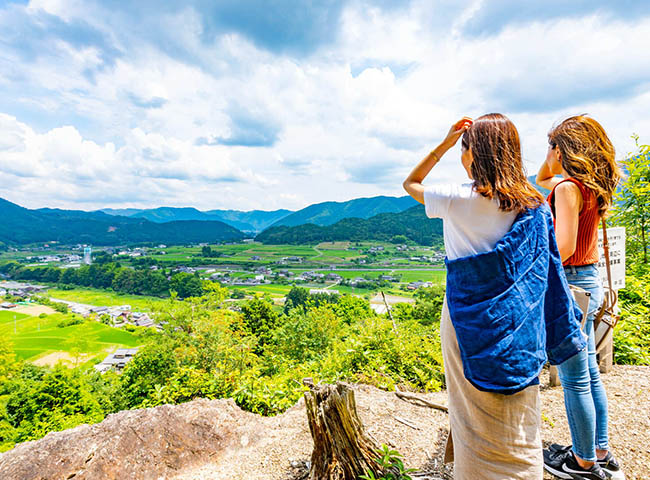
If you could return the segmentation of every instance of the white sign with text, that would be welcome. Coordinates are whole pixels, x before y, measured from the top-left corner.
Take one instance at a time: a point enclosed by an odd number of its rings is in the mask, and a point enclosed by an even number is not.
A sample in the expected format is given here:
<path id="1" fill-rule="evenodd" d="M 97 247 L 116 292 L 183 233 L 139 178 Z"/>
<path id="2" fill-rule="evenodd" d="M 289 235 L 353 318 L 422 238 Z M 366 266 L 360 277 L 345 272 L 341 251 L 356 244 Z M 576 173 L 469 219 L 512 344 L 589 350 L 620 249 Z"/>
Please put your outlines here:
<path id="1" fill-rule="evenodd" d="M 608 237 L 610 264 L 612 279 L 612 286 L 615 291 L 625 287 L 625 227 L 612 227 L 607 229 Z M 600 260 L 597 265 L 602 281 L 604 287 L 608 286 L 607 273 L 603 245 L 603 231 L 599 228 L 598 235 L 598 244 Z"/>

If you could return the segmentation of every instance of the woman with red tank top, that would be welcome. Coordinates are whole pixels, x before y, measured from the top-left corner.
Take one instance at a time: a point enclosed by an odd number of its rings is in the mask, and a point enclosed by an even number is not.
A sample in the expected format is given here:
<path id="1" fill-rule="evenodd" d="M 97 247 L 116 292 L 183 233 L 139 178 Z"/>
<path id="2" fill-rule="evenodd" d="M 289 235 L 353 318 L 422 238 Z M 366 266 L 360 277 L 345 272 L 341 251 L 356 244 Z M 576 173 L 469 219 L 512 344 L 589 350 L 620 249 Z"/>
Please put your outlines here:
<path id="1" fill-rule="evenodd" d="M 545 468 L 560 478 L 572 479 L 603 480 L 609 478 L 624 479 L 621 468 L 609 450 L 608 435 L 608 410 L 606 393 L 600 377 L 595 351 L 594 318 L 603 300 L 603 290 L 596 264 L 599 259 L 598 246 L 598 225 L 612 203 L 613 194 L 622 174 L 615 160 L 614 148 L 601 125 L 592 118 L 582 115 L 566 119 L 550 131 L 547 157 L 537 176 L 537 184 L 551 190 L 548 200 L 554 216 L 557 242 L 568 282 L 591 293 L 584 331 L 588 338 L 588 349 L 557 366 L 564 392 L 565 404 L 573 445 L 566 447 L 553 444 L 544 454 Z"/>

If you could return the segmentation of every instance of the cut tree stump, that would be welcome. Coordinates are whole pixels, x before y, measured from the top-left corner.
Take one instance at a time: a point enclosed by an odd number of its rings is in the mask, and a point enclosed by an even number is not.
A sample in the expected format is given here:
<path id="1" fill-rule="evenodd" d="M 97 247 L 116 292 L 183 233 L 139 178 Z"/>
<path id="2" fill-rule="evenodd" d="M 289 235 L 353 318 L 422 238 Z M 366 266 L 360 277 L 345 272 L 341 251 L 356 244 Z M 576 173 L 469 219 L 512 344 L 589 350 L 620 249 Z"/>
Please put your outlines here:
<path id="1" fill-rule="evenodd" d="M 357 412 L 354 391 L 346 384 L 339 382 L 335 385 L 325 384 L 314 385 L 308 378 L 303 382 L 310 387 L 310 391 L 305 393 L 305 402 L 310 429 L 314 444 L 308 480 L 355 480 L 369 470 L 376 474 L 382 473 L 376 461 L 379 447 L 366 433 Z"/>

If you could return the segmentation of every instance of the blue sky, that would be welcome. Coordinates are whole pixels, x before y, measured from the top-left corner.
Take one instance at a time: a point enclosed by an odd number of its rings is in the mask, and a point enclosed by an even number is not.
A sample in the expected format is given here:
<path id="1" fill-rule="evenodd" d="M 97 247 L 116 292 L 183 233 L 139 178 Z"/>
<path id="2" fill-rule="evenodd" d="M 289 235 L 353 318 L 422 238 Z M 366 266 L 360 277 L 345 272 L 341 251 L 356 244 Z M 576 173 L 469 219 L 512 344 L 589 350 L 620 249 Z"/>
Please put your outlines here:
<path id="1" fill-rule="evenodd" d="M 553 124 L 574 113 L 590 113 L 606 127 L 621 158 L 634 147 L 630 135 L 637 132 L 646 143 L 650 134 L 650 20 L 646 2 L 623 0 L 617 2 L 577 1 L 366 1 L 358 0 L 290 1 L 196 0 L 184 2 L 69 0 L 0 1 L 0 197 L 33 208 L 45 206 L 67 208 L 193 206 L 202 209 L 299 209 L 311 203 L 376 195 L 402 195 L 401 182 L 413 165 L 440 141 L 455 119 L 496 111 L 507 114 L 519 128 L 528 169 L 532 175 L 545 157 L 547 132 Z M 458 150 L 452 150 L 435 169 L 429 182 L 464 181 Z"/>

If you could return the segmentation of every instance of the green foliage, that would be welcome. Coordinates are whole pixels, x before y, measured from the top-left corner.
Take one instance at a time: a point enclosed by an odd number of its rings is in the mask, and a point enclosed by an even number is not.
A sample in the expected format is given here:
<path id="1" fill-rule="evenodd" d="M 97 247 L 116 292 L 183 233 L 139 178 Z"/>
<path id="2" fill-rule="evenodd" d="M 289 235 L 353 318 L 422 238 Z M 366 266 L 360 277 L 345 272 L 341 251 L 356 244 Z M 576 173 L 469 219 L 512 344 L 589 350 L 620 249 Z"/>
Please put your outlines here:
<path id="1" fill-rule="evenodd" d="M 89 381 L 90 376 L 79 370 L 72 370 L 62 366 L 57 366 L 51 371 L 40 371 L 34 378 L 29 370 L 13 385 L 7 401 L 2 420 L 6 431 L 10 425 L 14 430 L 9 432 L 17 442 L 39 439 L 49 431 L 57 431 L 73 427 L 83 423 L 96 423 L 104 418 L 105 412 L 98 398 L 104 396 L 96 388 L 97 384 Z M 3 444 L 9 438 L 1 438 Z"/>
<path id="2" fill-rule="evenodd" d="M 202 257 L 213 258 L 215 258 L 223 256 L 221 252 L 214 250 L 209 246 L 208 247 L 207 245 L 202 247 L 201 254 Z"/>
<path id="3" fill-rule="evenodd" d="M 619 302 L 621 309 L 620 319 L 614 330 L 614 352 L 615 362 L 619 364 L 627 364 L 650 365 L 650 274 L 636 277 L 627 275 L 626 280 L 626 288 L 619 292 Z"/>
<path id="4" fill-rule="evenodd" d="M 368 480 L 411 480 L 411 476 L 408 474 L 416 472 L 416 469 L 406 469 L 401 458 L 403 456 L 396 451 L 391 449 L 387 445 L 382 444 L 381 448 L 376 452 L 381 456 L 375 460 L 380 472 L 385 472 L 382 476 L 378 477 L 370 470 L 367 471 L 365 475 L 361 475 L 359 479 Z"/>
<path id="5" fill-rule="evenodd" d="M 177 372 L 178 366 L 175 353 L 170 341 L 158 341 L 140 349 L 136 355 L 126 366 L 120 378 L 120 386 L 123 392 L 121 406 L 125 408 L 132 408 L 141 405 L 156 385 L 162 385 Z"/>
<path id="6" fill-rule="evenodd" d="M 416 300 L 416 304 L 413 310 L 413 318 L 417 319 L 422 325 L 430 325 L 440 322 L 441 313 L 444 300 L 445 290 L 445 285 L 435 285 L 431 287 L 418 289 L 415 294 Z"/>
<path id="7" fill-rule="evenodd" d="M 293 308 L 298 307 L 305 305 L 309 297 L 309 292 L 306 288 L 298 287 L 294 286 L 289 292 L 286 296 L 284 308 L 284 312 L 287 313 Z"/>
<path id="8" fill-rule="evenodd" d="M 439 330 L 437 326 L 426 327 L 413 320 L 398 323 L 398 333 L 393 330 L 392 323 L 387 318 L 376 316 L 356 322 L 343 338 L 339 338 L 322 361 L 322 376 L 331 381 L 342 378 L 347 378 L 353 381 L 372 384 L 381 388 L 392 390 L 397 384 L 405 389 L 436 391 L 442 387 L 444 380 L 442 365 L 442 356 L 439 339 Z"/>
<path id="9" fill-rule="evenodd" d="M 79 325 L 83 323 L 85 321 L 83 317 L 82 317 L 74 315 L 67 317 L 56 323 L 58 328 L 63 328 L 75 325 Z"/>
<path id="10" fill-rule="evenodd" d="M 275 353 L 283 356 L 292 362 L 301 363 L 321 358 L 331 347 L 335 339 L 340 335 L 342 322 L 340 317 L 336 315 L 332 308 L 327 306 L 313 307 L 307 311 L 300 309 L 293 309 L 281 326 L 275 331 L 272 349 Z"/>
<path id="11" fill-rule="evenodd" d="M 626 227 L 626 253 L 627 257 L 639 258 L 644 264 L 648 264 L 648 248 L 650 240 L 650 145 L 638 145 L 638 136 L 634 136 L 638 151 L 622 161 L 628 177 L 623 181 L 616 198 L 617 202 L 615 206 L 613 220 L 619 225 Z"/>
<path id="12" fill-rule="evenodd" d="M 272 332 L 278 324 L 278 315 L 274 310 L 272 304 L 262 298 L 256 297 L 246 303 L 240 308 L 244 317 L 244 321 L 250 332 L 258 338 L 260 346 L 269 343 L 272 337 Z"/>

